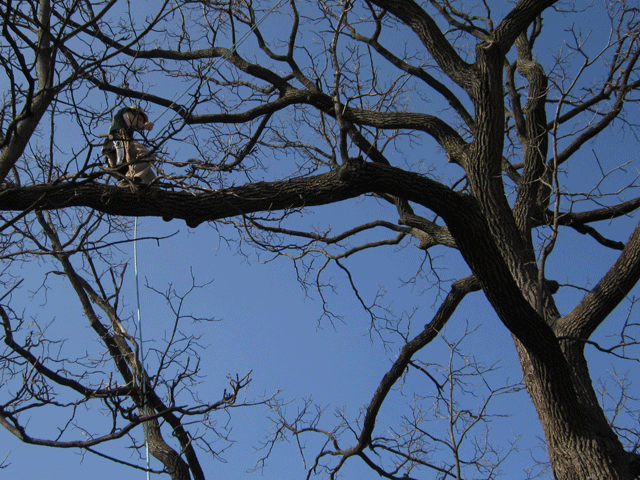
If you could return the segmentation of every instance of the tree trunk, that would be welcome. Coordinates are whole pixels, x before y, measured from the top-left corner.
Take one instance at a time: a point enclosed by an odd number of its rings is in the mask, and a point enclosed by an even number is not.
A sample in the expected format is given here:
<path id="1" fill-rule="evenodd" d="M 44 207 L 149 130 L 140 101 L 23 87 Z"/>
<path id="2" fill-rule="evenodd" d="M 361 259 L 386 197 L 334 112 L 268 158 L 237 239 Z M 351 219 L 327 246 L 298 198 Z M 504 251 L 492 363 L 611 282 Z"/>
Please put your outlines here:
<path id="1" fill-rule="evenodd" d="M 569 423 L 560 418 L 557 412 L 557 405 L 550 399 L 548 377 L 536 369 L 527 351 L 518 340 L 514 339 L 522 367 L 524 382 L 537 412 L 547 441 L 548 453 L 556 480 L 580 480 L 591 479 L 595 480 L 610 479 L 631 480 L 635 477 L 629 464 L 630 458 L 610 426 L 599 404 L 593 402 L 595 396 L 583 356 L 574 350 L 574 357 L 582 356 L 584 368 L 570 361 L 574 376 L 573 381 L 578 399 L 578 422 Z M 577 378 L 576 375 L 586 375 L 588 378 Z M 585 386 L 591 390 L 591 392 L 585 391 Z"/>
<path id="2" fill-rule="evenodd" d="M 172 480 L 191 480 L 191 478 L 188 465 L 174 449 L 167 445 L 162 436 L 158 420 L 156 419 L 146 422 L 145 426 L 148 430 L 149 451 L 151 455 L 160 461 L 164 466 L 167 472 L 170 476 Z"/>

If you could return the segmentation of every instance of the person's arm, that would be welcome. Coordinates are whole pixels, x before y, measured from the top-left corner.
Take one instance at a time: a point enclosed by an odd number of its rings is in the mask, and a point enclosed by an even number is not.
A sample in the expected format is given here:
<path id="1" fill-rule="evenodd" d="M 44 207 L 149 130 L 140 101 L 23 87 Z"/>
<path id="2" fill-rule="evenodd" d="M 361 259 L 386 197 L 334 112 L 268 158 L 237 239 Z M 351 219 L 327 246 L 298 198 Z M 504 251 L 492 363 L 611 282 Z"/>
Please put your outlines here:
<path id="1" fill-rule="evenodd" d="M 124 113 L 123 118 L 127 126 L 131 129 L 137 131 L 147 130 L 149 131 L 153 129 L 154 125 L 152 122 L 145 122 L 143 116 L 135 114 L 128 111 Z"/>

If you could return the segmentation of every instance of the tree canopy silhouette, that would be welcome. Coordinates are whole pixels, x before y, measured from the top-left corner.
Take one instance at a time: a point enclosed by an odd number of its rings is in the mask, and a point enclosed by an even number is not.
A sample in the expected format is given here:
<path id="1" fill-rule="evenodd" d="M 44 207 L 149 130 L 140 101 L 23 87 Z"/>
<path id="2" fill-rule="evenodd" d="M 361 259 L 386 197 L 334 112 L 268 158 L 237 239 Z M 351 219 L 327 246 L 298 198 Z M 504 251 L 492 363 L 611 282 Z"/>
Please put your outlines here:
<path id="1" fill-rule="evenodd" d="M 121 296 L 125 269 L 117 245 L 131 239 L 128 226 L 133 217 L 158 217 L 196 229 L 225 224 L 235 227 L 236 237 L 269 254 L 292 257 L 304 287 L 315 286 L 324 302 L 321 272 L 331 266 L 343 271 L 372 320 L 373 330 L 384 332 L 385 315 L 362 298 L 342 260 L 385 245 L 401 245 L 465 260 L 469 275 L 439 284 L 442 293 L 433 316 L 424 327 L 390 328 L 403 343 L 358 423 L 348 424 L 354 437 L 346 439 L 311 422 L 276 415 L 277 432 L 267 443 L 312 432 L 327 438 L 307 471 L 332 477 L 356 457 L 384 478 L 462 477 L 467 467 L 493 478 L 499 461 L 483 472 L 481 455 L 467 464 L 453 445 L 451 462 L 433 462 L 425 445 L 437 441 L 421 428 L 392 438 L 376 431 L 376 420 L 389 392 L 408 371 L 435 380 L 439 392 L 461 372 L 449 367 L 441 385 L 418 357 L 435 340 L 469 293 L 482 291 L 516 346 L 527 391 L 543 428 L 553 475 L 560 480 L 594 478 L 631 479 L 640 476 L 638 419 L 619 425 L 620 415 L 607 416 L 590 375 L 585 348 L 593 346 L 619 357 L 637 359 L 637 322 L 630 313 L 614 346 L 601 346 L 594 338 L 595 330 L 611 328 L 612 312 L 626 300 L 640 277 L 640 228 L 609 238 L 606 223 L 628 229 L 630 216 L 640 205 L 632 151 L 611 159 L 611 143 L 636 140 L 640 17 L 634 2 L 611 0 L 584 7 L 575 2 L 521 0 L 508 5 L 496 2 L 384 0 L 299 2 L 215 1 L 166 1 L 142 6 L 116 0 L 63 2 L 1 0 L 3 93 L 0 121 L 0 199 L 4 293 L 0 307 L 5 347 L 0 365 L 11 388 L 0 390 L 0 424 L 24 443 L 88 450 L 146 424 L 150 451 L 173 479 L 206 479 L 195 444 L 207 445 L 216 428 L 193 432 L 188 426 L 226 409 L 257 403 L 241 400 L 251 376 L 230 376 L 228 391 L 188 406 L 174 400 L 177 390 L 197 391 L 199 349 L 197 339 L 172 336 L 157 353 L 157 371 L 145 370 L 133 330 L 124 318 Z M 22 264 L 40 259 L 53 263 L 80 300 L 86 320 L 102 343 L 102 356 L 73 359 L 40 326 L 34 334 L 12 296 L 21 288 Z M 99 152 L 109 120 L 117 108 L 134 103 L 159 116 L 150 143 L 157 157 L 157 178 L 149 185 L 137 185 L 106 166 Z M 561 244 L 575 242 L 571 230 L 590 237 L 593 252 L 616 250 L 617 259 L 600 279 L 574 286 L 586 292 L 563 314 L 557 303 L 572 287 L 546 273 Z M 28 427 L 29 412 L 47 405 L 74 409 L 92 402 L 101 403 L 113 423 L 103 431 L 75 440 L 36 437 Z M 353 225 L 337 235 L 313 225 L 306 215 L 317 207 L 355 200 L 390 205 L 385 217 Z M 280 413 L 278 400 L 271 396 L 258 401 Z M 183 296 L 164 294 L 171 305 L 179 305 Z M 587 161 L 600 167 L 596 175 L 585 173 Z M 175 307 L 176 324 L 188 314 Z M 449 342 L 453 357 L 459 354 L 458 344 Z M 426 261 L 417 270 L 429 274 Z M 517 389 L 511 385 L 491 395 Z"/>

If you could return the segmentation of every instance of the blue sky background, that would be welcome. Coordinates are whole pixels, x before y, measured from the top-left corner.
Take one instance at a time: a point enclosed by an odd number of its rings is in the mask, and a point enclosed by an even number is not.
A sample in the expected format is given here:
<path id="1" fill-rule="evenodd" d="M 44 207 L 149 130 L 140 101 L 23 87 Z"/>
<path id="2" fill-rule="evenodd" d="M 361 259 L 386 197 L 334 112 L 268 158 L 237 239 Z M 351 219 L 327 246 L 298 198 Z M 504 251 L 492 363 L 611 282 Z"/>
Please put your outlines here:
<path id="1" fill-rule="evenodd" d="M 162 297 L 143 286 L 147 283 L 163 292 L 170 283 L 181 293 L 191 286 L 191 274 L 200 283 L 213 282 L 188 300 L 186 309 L 196 316 L 216 318 L 216 323 L 181 321 L 180 328 L 185 334 L 201 336 L 199 343 L 207 347 L 202 354 L 202 384 L 196 388 L 203 399 L 216 401 L 228 383 L 225 376 L 252 372 L 253 380 L 247 392 L 247 401 L 258 401 L 279 391 L 289 413 L 296 412 L 308 397 L 325 410 L 321 427 L 330 428 L 336 424 L 335 410 L 343 411 L 352 420 L 368 403 L 402 345 L 397 341 L 386 346 L 370 328 L 370 322 L 339 268 L 332 268 L 326 273 L 337 284 L 336 293 L 327 295 L 330 309 L 343 317 L 343 322 L 318 321 L 323 315 L 317 292 L 301 289 L 292 262 L 284 257 L 262 264 L 269 256 L 253 254 L 249 245 L 242 246 L 245 255 L 239 254 L 237 246 L 220 239 L 234 237 L 232 229 L 222 226 L 220 231 L 204 224 L 192 231 L 180 221 L 140 218 L 139 237 L 177 234 L 159 244 L 152 240 L 138 243 L 142 317 L 146 349 L 162 346 L 160 341 L 173 327 L 173 319 Z M 402 284 L 415 274 L 425 255 L 415 247 L 384 247 L 360 253 L 344 261 L 364 298 L 369 302 L 380 288 L 387 288 L 386 300 L 397 314 L 414 311 L 408 336 L 412 339 L 431 318 L 446 293 L 421 282 L 415 286 Z M 23 445 L 4 430 L 0 430 L 0 458 L 9 452 L 10 467 L 0 472 L 0 477 L 8 480 L 77 478 L 90 477 L 94 479 L 145 478 L 145 474 L 87 454 L 83 458 L 78 452 Z M 500 369 L 488 377 L 492 385 L 501 386 L 521 379 L 520 367 L 509 335 L 488 305 L 482 293 L 469 294 L 446 328 L 447 339 L 458 339 L 466 329 L 475 331 L 462 345 L 465 353 L 486 365 L 498 364 Z M 27 315 L 38 315 L 38 321 L 50 322 L 49 335 L 60 338 L 79 355 L 94 351 L 95 335 L 85 324 L 76 296 L 60 279 L 52 279 L 61 289 L 35 292 L 44 273 L 53 268 L 40 260 L 22 267 L 29 284 L 15 295 L 16 305 L 25 304 Z M 265 405 L 216 413 L 211 418 L 231 430 L 230 438 L 237 442 L 222 454 L 223 461 L 200 457 L 210 478 L 242 478 L 263 453 L 255 450 L 272 427 Z M 542 431 L 525 391 L 496 399 L 491 411 L 511 416 L 493 420 L 491 438 L 500 445 L 519 435 L 518 449 L 503 465 L 504 478 L 524 479 L 523 468 L 533 464 L 532 456 L 542 460 Z M 592 239 L 564 229 L 547 269 L 547 277 L 564 284 L 595 285 L 619 254 L 596 246 Z M 309 210 L 299 221 L 299 226 L 330 225 L 334 234 L 371 219 L 397 220 L 393 207 L 369 198 Z M 637 176 L 637 145 L 632 135 L 620 135 L 592 142 L 606 171 L 630 160 L 629 166 L 609 179 L 612 190 Z M 306 471 L 295 441 L 277 443 L 264 469 L 252 476 L 285 480 L 304 478 Z M 413 389 L 423 395 L 434 388 L 424 377 L 412 375 L 404 389 L 400 384 L 389 396 L 376 423 L 378 431 L 396 425 L 413 401 Z M 429 253 L 443 281 L 454 280 L 470 274 L 457 253 L 438 246 Z M 569 167 L 568 181 L 573 181 L 572 173 L 579 173 L 580 189 L 587 190 L 596 184 L 602 173 L 587 147 L 578 165 Z M 633 218 L 598 226 L 605 237 L 625 242 L 637 221 Z M 425 362 L 447 362 L 448 351 L 441 339 L 435 341 L 416 357 Z M 612 368 L 612 358 L 589 348 L 593 379 L 605 376 Z M 562 314 L 569 312 L 584 292 L 564 286 L 556 297 Z M 602 338 L 606 334 L 619 331 L 630 304 L 624 301 L 600 336 L 606 346 L 615 340 Z M 351 459 L 341 472 L 344 478 L 373 478 L 359 459 Z M 128 270 L 124 311 L 134 319 L 135 303 L 133 265 Z M 53 434 L 58 419 L 36 414 L 31 421 L 44 435 Z M 460 174 L 460 168 L 436 159 L 445 183 L 454 181 Z M 306 439 L 305 460 L 311 464 L 322 439 L 309 435 Z M 121 457 L 127 439 L 97 448 Z M 548 31 L 564 26 L 564 15 L 549 13 Z M 625 372 L 636 365 L 625 361 L 615 363 L 617 371 Z M 91 426 L 100 424 L 100 411 L 89 411 Z M 172 144 L 175 154 L 188 158 L 188 148 Z M 134 255 L 131 244 L 121 247 L 125 258 Z M 397 166 L 403 163 L 402 151 L 390 157 Z M 152 119 L 165 112 L 154 106 L 149 110 Z M 345 433 L 343 447 L 356 443 Z M 279 27 L 276 18 L 266 29 Z M 138 462 L 136 451 L 131 453 L 131 462 Z M 550 55 L 540 46 L 540 57 Z M 429 162 L 430 149 L 423 154 Z"/>

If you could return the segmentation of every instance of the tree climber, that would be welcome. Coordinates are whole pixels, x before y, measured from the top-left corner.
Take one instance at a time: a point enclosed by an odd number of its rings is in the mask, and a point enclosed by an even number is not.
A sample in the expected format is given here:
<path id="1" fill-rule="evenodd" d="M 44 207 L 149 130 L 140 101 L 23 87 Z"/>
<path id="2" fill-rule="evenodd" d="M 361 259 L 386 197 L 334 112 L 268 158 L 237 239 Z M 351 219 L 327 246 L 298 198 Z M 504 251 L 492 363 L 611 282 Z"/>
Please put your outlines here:
<path id="1" fill-rule="evenodd" d="M 116 168 L 117 172 L 130 178 L 135 183 L 148 185 L 156 178 L 152 166 L 155 161 L 155 155 L 133 138 L 134 131 L 152 130 L 154 124 L 150 122 L 147 115 L 141 107 L 131 106 L 118 110 L 112 119 L 107 138 L 101 152 L 106 157 L 109 167 Z"/>

